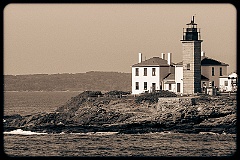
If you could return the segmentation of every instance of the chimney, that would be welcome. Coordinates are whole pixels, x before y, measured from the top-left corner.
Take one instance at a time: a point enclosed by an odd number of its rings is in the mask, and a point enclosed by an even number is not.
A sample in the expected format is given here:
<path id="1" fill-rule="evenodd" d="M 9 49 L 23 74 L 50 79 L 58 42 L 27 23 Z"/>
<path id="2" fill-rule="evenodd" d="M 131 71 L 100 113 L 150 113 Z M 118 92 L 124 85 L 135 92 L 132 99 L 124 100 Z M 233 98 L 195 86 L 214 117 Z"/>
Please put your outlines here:
<path id="1" fill-rule="evenodd" d="M 139 63 L 143 62 L 142 61 L 142 53 L 139 53 Z"/>
<path id="2" fill-rule="evenodd" d="M 172 53 L 168 53 L 168 60 L 167 61 L 168 65 L 170 65 L 172 61 Z"/>
<path id="3" fill-rule="evenodd" d="M 205 57 L 205 51 L 201 51 L 201 57 Z"/>
<path id="4" fill-rule="evenodd" d="M 165 53 L 161 53 L 161 57 L 164 61 L 165 59 Z"/>

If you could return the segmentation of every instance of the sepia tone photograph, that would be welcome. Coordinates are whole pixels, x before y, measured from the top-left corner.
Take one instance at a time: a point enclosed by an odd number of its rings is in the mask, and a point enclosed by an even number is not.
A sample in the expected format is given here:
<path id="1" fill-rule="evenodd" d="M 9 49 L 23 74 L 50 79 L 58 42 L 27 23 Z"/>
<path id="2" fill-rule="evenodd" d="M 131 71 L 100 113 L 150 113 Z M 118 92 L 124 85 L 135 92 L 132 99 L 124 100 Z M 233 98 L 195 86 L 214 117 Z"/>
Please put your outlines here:
<path id="1" fill-rule="evenodd" d="M 236 155 L 237 145 L 237 88 L 238 84 L 237 65 L 237 11 L 234 5 L 225 3 L 197 4 L 191 3 L 177 4 L 145 3 L 141 4 L 121 3 L 115 4 L 111 3 L 101 4 L 88 3 L 70 4 L 43 4 L 25 4 L 10 3 L 4 9 L 3 13 L 4 51 L 3 56 L 4 76 L 3 143 L 5 156 L 10 157 L 232 157 Z"/>

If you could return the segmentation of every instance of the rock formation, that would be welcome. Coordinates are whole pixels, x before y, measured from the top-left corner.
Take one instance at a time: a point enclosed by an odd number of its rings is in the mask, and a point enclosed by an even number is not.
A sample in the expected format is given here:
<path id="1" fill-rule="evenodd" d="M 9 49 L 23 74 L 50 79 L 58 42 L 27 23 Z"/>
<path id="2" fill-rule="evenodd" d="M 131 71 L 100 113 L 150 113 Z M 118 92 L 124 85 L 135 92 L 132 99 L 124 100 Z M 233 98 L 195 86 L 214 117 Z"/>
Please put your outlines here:
<path id="1" fill-rule="evenodd" d="M 117 91 L 113 91 L 103 94 L 99 91 L 86 91 L 72 98 L 63 105 L 57 108 L 55 112 L 49 113 L 44 113 L 26 116 L 16 115 L 8 115 L 4 116 L 4 130 L 7 131 L 19 129 L 51 133 L 69 132 L 85 132 L 110 131 L 122 133 L 140 133 L 164 131 L 170 131 L 186 133 L 212 132 L 219 133 L 236 133 L 236 96 L 206 96 L 204 95 L 195 97 L 195 103 L 192 105 L 187 105 L 181 104 L 175 106 L 171 109 L 160 110 L 156 109 L 162 104 L 156 100 L 160 97 L 176 97 L 175 94 L 167 91 L 163 91 L 158 93 L 145 94 L 134 97 L 127 92 Z"/>

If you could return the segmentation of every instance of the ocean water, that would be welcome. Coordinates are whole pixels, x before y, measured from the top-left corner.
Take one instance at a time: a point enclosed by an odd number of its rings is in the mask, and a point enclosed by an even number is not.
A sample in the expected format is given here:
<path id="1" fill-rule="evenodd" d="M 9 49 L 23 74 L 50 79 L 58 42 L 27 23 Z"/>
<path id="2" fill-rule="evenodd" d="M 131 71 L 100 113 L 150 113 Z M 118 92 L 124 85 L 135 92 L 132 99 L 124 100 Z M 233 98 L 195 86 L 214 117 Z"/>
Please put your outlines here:
<path id="1" fill-rule="evenodd" d="M 4 92 L 4 115 L 20 114 L 21 116 L 32 114 L 43 112 L 51 112 L 56 110 L 59 106 L 64 104 L 72 97 L 76 96 L 82 92 L 60 92 L 54 91 L 56 92 Z"/>
<path id="2" fill-rule="evenodd" d="M 205 157 L 212 156 L 232 156 L 236 151 L 236 134 L 218 134 L 212 133 L 190 134 L 163 132 L 140 134 L 118 134 L 117 132 L 77 133 L 67 133 L 53 134 L 39 133 L 28 131 L 24 131 L 20 129 L 4 133 L 4 152 L 9 156 L 61 156 L 71 156 L 134 156 L 201 156 Z M 4 115 L 17 114 L 26 115 L 43 111 L 48 112 L 54 111 L 58 106 L 64 103 L 73 96 L 77 96 L 78 92 L 9 92 L 4 95 Z"/>
<path id="3" fill-rule="evenodd" d="M 124 134 L 110 133 L 79 133 L 67 134 L 63 133 L 59 134 L 38 134 L 34 133 L 30 134 L 23 133 L 15 134 L 4 134 L 4 151 L 9 156 L 65 156 L 117 156 L 205 156 L 232 156 L 236 151 L 236 135 L 226 134 L 228 135 L 208 134 L 192 134 L 170 133 L 158 133 L 136 134 Z"/>

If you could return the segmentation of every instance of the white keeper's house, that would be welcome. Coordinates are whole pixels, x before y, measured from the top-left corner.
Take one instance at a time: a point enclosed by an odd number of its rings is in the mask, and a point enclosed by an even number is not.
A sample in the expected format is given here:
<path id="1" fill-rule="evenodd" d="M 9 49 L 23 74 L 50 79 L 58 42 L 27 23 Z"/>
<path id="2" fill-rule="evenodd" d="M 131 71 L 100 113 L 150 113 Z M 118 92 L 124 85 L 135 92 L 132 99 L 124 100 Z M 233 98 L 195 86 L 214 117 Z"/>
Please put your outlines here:
<path id="1" fill-rule="evenodd" d="M 161 56 L 157 57 L 153 57 L 149 59 L 142 61 L 142 53 L 139 53 L 138 57 L 139 61 L 136 64 L 132 65 L 132 94 L 138 94 L 148 92 L 154 92 L 160 90 L 168 90 L 180 94 L 192 94 L 202 92 L 204 92 L 207 88 L 212 87 L 219 88 L 223 80 L 220 81 L 220 77 L 225 80 L 227 73 L 227 68 L 228 64 L 219 61 L 205 56 L 205 52 L 201 50 L 200 30 L 194 22 L 194 15 L 191 22 L 187 24 L 187 28 L 183 29 L 183 39 L 181 40 L 183 48 L 183 53 L 182 51 L 183 58 L 181 62 L 177 63 L 172 63 L 172 53 L 161 53 Z"/>
<path id="2" fill-rule="evenodd" d="M 139 53 L 139 63 L 133 65 L 132 68 L 132 94 L 139 94 L 145 92 L 153 92 L 156 90 L 162 90 L 163 83 L 163 79 L 170 73 L 174 73 L 175 72 L 173 64 L 171 64 L 171 53 L 169 53 L 169 57 L 168 61 L 163 58 L 155 57 L 149 59 L 144 61 L 142 61 L 142 53 Z"/>

